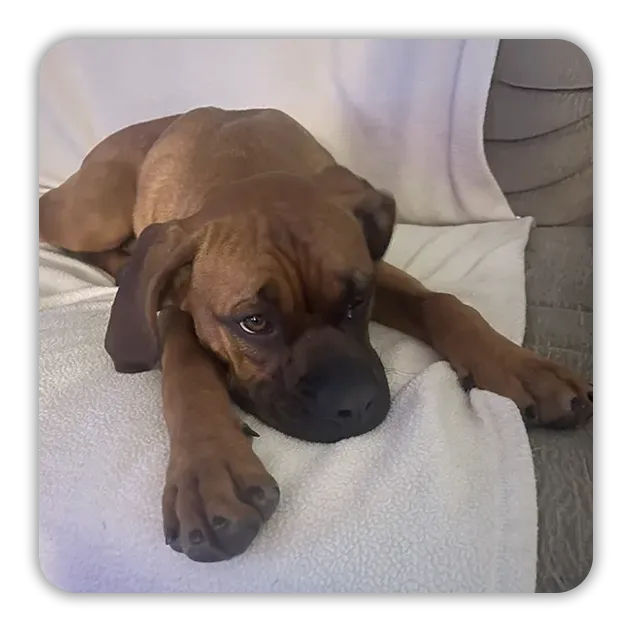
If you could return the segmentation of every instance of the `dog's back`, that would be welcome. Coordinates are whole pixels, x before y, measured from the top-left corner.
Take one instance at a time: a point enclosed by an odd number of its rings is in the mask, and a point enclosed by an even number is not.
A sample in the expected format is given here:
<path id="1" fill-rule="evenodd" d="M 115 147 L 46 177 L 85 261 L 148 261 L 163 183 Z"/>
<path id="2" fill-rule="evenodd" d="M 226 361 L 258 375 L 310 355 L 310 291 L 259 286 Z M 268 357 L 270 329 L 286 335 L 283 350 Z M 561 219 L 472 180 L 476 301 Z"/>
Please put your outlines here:
<path id="1" fill-rule="evenodd" d="M 230 111 L 213 108 L 201 108 L 187 113 L 174 121 L 149 151 L 141 167 L 138 182 L 138 205 L 134 212 L 134 232 L 137 236 L 145 227 L 153 223 L 181 219 L 197 212 L 203 207 L 205 199 L 212 189 L 269 172 L 280 172 L 308 177 L 314 175 L 335 162 L 331 155 L 300 125 L 285 113 L 270 109 Z"/>
<path id="2" fill-rule="evenodd" d="M 277 110 L 265 109 L 230 111 L 209 107 L 129 126 L 104 139 L 85 158 L 79 170 L 60 186 L 42 195 L 39 204 L 40 240 L 76 252 L 101 252 L 116 248 L 131 236 L 138 236 L 149 224 L 185 218 L 200 210 L 212 188 L 263 173 L 277 171 L 310 177 L 336 161 L 296 120 Z"/>

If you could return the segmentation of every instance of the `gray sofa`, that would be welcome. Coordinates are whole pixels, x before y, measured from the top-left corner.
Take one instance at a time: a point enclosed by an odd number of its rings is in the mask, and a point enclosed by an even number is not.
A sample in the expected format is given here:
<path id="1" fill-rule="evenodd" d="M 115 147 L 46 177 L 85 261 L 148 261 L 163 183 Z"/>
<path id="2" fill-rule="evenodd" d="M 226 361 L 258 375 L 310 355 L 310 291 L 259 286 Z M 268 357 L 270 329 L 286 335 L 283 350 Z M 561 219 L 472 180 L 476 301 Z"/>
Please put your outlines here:
<path id="1" fill-rule="evenodd" d="M 592 67 L 585 53 L 574 44 L 561 40 L 501 40 L 491 88 L 485 123 L 485 150 L 490 167 L 516 215 L 533 217 L 537 220 L 527 248 L 526 265 L 527 321 L 525 345 L 546 356 L 562 362 L 592 380 L 592 262 L 593 258 L 592 233 Z M 592 423 L 586 428 L 560 433 L 535 430 L 530 432 L 537 481 L 539 516 L 537 592 L 561 592 L 573 589 L 585 579 L 592 565 L 592 468 Z"/>

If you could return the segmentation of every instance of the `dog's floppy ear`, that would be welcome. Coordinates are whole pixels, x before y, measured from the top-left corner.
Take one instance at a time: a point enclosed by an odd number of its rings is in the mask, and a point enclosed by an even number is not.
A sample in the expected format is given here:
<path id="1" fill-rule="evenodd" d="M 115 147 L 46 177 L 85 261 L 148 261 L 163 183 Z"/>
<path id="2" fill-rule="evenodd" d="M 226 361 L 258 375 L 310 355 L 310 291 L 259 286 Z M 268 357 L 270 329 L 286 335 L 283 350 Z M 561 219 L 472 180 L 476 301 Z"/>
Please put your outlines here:
<path id="1" fill-rule="evenodd" d="M 396 204 L 394 199 L 389 193 L 373 189 L 365 194 L 358 204 L 354 206 L 353 212 L 361 223 L 372 259 L 376 261 L 383 257 L 390 243 L 394 227 L 396 215 Z"/>
<path id="2" fill-rule="evenodd" d="M 105 339 L 105 349 L 113 360 L 116 371 L 124 373 L 133 373 L 151 370 L 156 366 L 160 358 L 160 349 L 157 327 L 157 316 L 163 293 L 168 283 L 179 268 L 192 260 L 197 248 L 197 240 L 175 221 L 162 224 L 153 224 L 144 229 L 135 244 L 132 256 L 119 278 L 119 288 L 112 307 Z"/>
<path id="3" fill-rule="evenodd" d="M 387 192 L 377 190 L 366 181 L 340 165 L 334 165 L 326 168 L 317 174 L 315 183 L 331 201 L 352 211 L 361 224 L 370 254 L 374 261 L 381 259 L 385 253 L 391 240 L 396 217 L 396 204 L 393 196 Z"/>

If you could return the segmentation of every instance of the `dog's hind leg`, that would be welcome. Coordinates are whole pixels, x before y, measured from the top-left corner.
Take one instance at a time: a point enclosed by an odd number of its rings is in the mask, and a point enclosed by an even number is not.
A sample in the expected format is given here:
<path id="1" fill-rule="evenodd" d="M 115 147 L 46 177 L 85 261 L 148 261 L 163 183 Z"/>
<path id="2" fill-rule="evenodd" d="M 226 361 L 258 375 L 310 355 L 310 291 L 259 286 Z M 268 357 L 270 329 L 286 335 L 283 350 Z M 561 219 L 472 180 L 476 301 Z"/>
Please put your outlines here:
<path id="1" fill-rule="evenodd" d="M 133 236 L 132 217 L 136 196 L 137 167 L 129 162 L 108 160 L 101 162 L 87 162 L 73 175 L 60 186 L 45 193 L 39 200 L 39 240 L 77 254 L 78 258 L 97 266 L 116 276 L 129 255 L 122 247 Z"/>
<path id="2" fill-rule="evenodd" d="M 156 141 L 180 115 L 174 115 L 140 123 L 122 129 L 104 139 L 89 152 L 78 171 L 58 187 L 41 196 L 39 202 L 39 232 L 40 240 L 75 254 L 78 258 L 102 268 L 115 277 L 129 256 L 126 247 L 130 239 L 134 237 L 132 220 L 136 199 L 138 172 L 147 154 Z"/>

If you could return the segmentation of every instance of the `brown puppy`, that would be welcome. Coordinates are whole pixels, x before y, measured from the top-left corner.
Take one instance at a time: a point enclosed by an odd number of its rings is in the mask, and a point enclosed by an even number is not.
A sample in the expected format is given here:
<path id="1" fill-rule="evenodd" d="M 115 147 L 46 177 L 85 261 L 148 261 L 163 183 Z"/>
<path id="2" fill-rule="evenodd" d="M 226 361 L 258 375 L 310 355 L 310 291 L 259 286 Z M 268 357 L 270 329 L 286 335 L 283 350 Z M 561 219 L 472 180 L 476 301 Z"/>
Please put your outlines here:
<path id="1" fill-rule="evenodd" d="M 395 200 L 341 166 L 296 121 L 276 110 L 227 111 L 205 107 L 185 114 L 134 125 L 111 135 L 89 153 L 76 175 L 40 198 L 40 239 L 76 253 L 116 276 L 120 287 L 112 308 L 105 344 L 118 372 L 147 371 L 162 363 L 164 412 L 172 441 L 163 504 L 166 543 L 197 561 L 225 560 L 244 551 L 278 504 L 279 488 L 257 458 L 231 404 L 231 399 L 278 430 L 307 440 L 328 442 L 367 432 L 384 420 L 390 403 L 384 371 L 368 340 L 367 328 L 370 318 L 427 342 L 451 363 L 466 387 L 478 386 L 515 400 L 529 422 L 559 428 L 575 426 L 592 416 L 592 387 L 559 366 L 511 343 L 492 329 L 477 312 L 449 295 L 428 291 L 410 276 L 380 261 L 390 241 L 395 217 Z M 131 257 L 126 249 L 135 236 Z"/>

